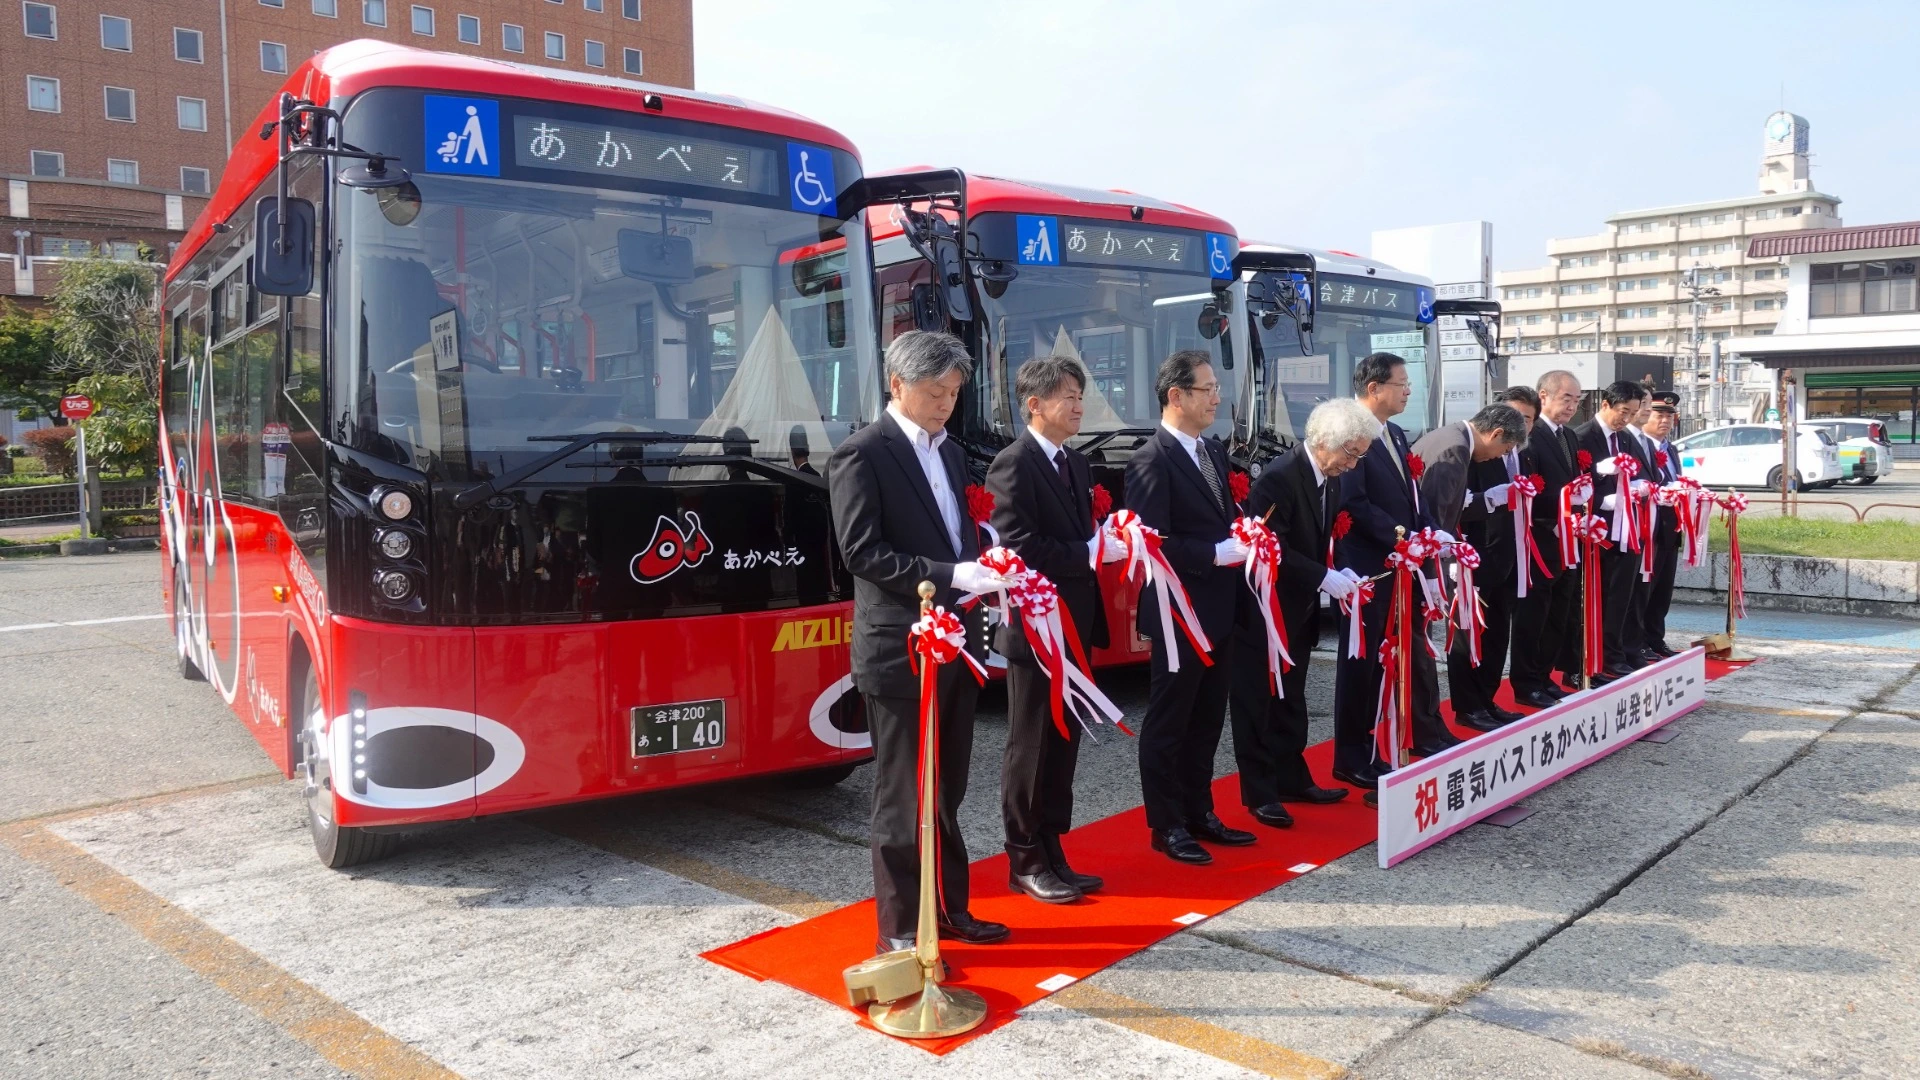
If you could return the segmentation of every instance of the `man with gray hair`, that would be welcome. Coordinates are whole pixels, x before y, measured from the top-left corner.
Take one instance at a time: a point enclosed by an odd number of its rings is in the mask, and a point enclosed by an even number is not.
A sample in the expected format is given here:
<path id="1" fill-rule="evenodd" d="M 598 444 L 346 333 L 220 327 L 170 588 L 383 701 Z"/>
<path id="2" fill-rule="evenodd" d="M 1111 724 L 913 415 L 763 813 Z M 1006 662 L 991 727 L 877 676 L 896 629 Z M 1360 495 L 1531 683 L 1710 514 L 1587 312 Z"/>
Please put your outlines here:
<path id="1" fill-rule="evenodd" d="M 1251 487 L 1244 508 L 1246 515 L 1264 519 L 1280 543 L 1283 557 L 1274 586 L 1294 664 L 1281 678 L 1277 697 L 1270 682 L 1264 624 L 1254 605 L 1242 604 L 1232 669 L 1231 717 L 1242 802 L 1256 821 L 1274 828 L 1290 827 L 1293 821 L 1285 802 L 1331 803 L 1347 796 L 1347 787 L 1318 787 L 1302 755 L 1308 739 L 1307 668 L 1320 631 L 1320 592 L 1337 601 L 1352 593 L 1359 574 L 1330 567 L 1328 555 L 1339 486 L 1328 482 L 1357 466 L 1381 433 L 1381 423 L 1356 399 L 1342 398 L 1317 405 L 1306 423 L 1304 440 L 1265 466 Z"/>
<path id="2" fill-rule="evenodd" d="M 852 666 L 855 686 L 863 694 L 874 753 L 874 799 L 870 832 L 880 953 L 914 947 L 919 895 L 918 829 L 919 684 L 908 662 L 907 632 L 920 615 L 919 583 L 929 581 L 937 588 L 936 601 L 952 610 L 960 594 L 1005 587 L 1006 581 L 980 565 L 976 528 L 965 514 L 963 498 L 967 477 L 963 451 L 944 431 L 973 366 L 964 345 L 949 333 L 910 331 L 895 337 L 886 354 L 890 400 L 884 417 L 849 436 L 830 458 L 828 477 L 836 538 L 855 585 Z M 956 816 L 968 783 L 977 683 L 959 661 L 939 671 L 939 935 L 980 945 L 1005 940 L 1006 926 L 975 919 L 968 911 L 969 861 Z M 984 647 L 979 623 L 969 621 L 969 650 Z"/>

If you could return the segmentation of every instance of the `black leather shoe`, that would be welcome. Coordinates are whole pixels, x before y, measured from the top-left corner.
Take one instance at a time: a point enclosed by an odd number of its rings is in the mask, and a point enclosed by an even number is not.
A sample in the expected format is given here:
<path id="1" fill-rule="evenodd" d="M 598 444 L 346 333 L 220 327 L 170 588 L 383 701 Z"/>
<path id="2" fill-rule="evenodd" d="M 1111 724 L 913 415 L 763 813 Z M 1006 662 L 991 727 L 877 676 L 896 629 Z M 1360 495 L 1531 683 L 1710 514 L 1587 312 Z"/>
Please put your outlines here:
<path id="1" fill-rule="evenodd" d="M 1557 685 L 1549 683 L 1543 690 L 1546 694 L 1556 699 L 1563 699 L 1573 692 Z"/>
<path id="2" fill-rule="evenodd" d="M 1363 790 L 1370 792 L 1377 788 L 1379 773 L 1369 766 L 1358 772 L 1348 772 L 1337 768 L 1332 770 L 1331 774 L 1334 779 Z"/>
<path id="3" fill-rule="evenodd" d="M 977 919 L 965 912 L 958 912 L 938 922 L 938 932 L 941 939 L 956 940 L 971 944 L 992 944 L 1006 940 L 1010 934 L 1009 928 L 1003 924 Z"/>
<path id="4" fill-rule="evenodd" d="M 1514 722 L 1523 718 L 1525 714 L 1504 709 L 1496 705 L 1489 705 L 1487 712 L 1495 719 L 1504 724 Z"/>
<path id="5" fill-rule="evenodd" d="M 1464 740 L 1448 731 L 1435 736 L 1430 739 L 1416 741 L 1413 752 L 1416 756 L 1429 756 L 1461 744 Z"/>
<path id="6" fill-rule="evenodd" d="M 1608 665 L 1602 673 L 1609 681 L 1632 676 L 1638 670 L 1640 666 Z"/>
<path id="7" fill-rule="evenodd" d="M 1363 797 L 1363 804 L 1369 808 L 1378 808 L 1378 795 L 1376 790 L 1368 790 Z"/>
<path id="8" fill-rule="evenodd" d="M 1298 792 L 1280 794 L 1279 803 L 1296 802 L 1315 804 L 1325 804 L 1337 802 L 1345 798 L 1349 793 L 1349 789 L 1341 787 L 1328 787 L 1310 786 Z"/>
<path id="9" fill-rule="evenodd" d="M 1254 844 L 1258 838 L 1252 833 L 1227 827 L 1216 814 L 1210 813 L 1200 822 L 1188 822 L 1187 831 L 1193 838 L 1229 846 L 1244 846 Z"/>
<path id="10" fill-rule="evenodd" d="M 1516 695 L 1515 699 L 1518 704 L 1528 707 L 1539 709 L 1550 707 L 1557 704 L 1562 698 L 1545 691 L 1530 691 Z"/>
<path id="11" fill-rule="evenodd" d="M 1650 643 L 1647 650 L 1664 659 L 1673 657 L 1679 655 L 1679 652 L 1666 645 L 1663 641 L 1659 643 Z"/>
<path id="12" fill-rule="evenodd" d="M 1638 662 L 1641 667 L 1650 666 L 1661 661 L 1664 657 L 1650 649 L 1643 649 L 1636 653 L 1633 658 Z"/>
<path id="13" fill-rule="evenodd" d="M 1176 827 L 1168 829 L 1153 831 L 1150 842 L 1153 849 L 1164 853 L 1177 862 L 1199 865 L 1211 863 L 1212 855 L 1198 844 L 1185 828 Z"/>
<path id="14" fill-rule="evenodd" d="M 1477 710 L 1456 715 L 1455 721 L 1463 726 L 1484 732 L 1494 730 L 1501 726 L 1503 722 L 1495 718 L 1488 712 L 1484 710 Z M 1415 753 L 1421 753 L 1417 747 Z"/>
<path id="15" fill-rule="evenodd" d="M 1042 842 L 1054 872 L 1063 882 L 1076 888 L 1083 894 L 1091 893 L 1101 888 L 1104 883 L 1102 878 L 1077 872 L 1069 865 L 1058 836 L 1044 836 Z"/>
<path id="16" fill-rule="evenodd" d="M 1294 819 L 1281 803 L 1275 802 L 1256 807 L 1247 808 L 1252 817 L 1261 824 L 1276 828 L 1290 828 L 1294 823 Z"/>
<path id="17" fill-rule="evenodd" d="M 1009 885 L 1011 890 L 1024 893 L 1033 899 L 1044 903 L 1057 904 L 1071 903 L 1083 898 L 1080 890 L 1062 880 L 1049 868 L 1034 874 L 1010 874 Z"/>

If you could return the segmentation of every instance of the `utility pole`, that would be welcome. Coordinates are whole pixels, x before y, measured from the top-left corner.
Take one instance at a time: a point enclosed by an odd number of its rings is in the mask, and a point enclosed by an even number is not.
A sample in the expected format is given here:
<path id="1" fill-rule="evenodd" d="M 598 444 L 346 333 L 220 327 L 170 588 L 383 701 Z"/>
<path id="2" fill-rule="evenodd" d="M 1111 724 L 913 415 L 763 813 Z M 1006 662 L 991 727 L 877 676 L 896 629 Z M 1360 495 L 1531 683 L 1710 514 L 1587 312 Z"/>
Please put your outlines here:
<path id="1" fill-rule="evenodd" d="M 1688 304 L 1691 310 L 1690 355 L 1689 373 L 1694 379 L 1696 388 L 1698 373 L 1701 369 L 1700 326 L 1705 298 L 1722 295 L 1718 288 L 1703 283 L 1701 271 L 1705 268 L 1697 262 L 1683 272 L 1680 279 L 1680 286 L 1688 295 Z"/>

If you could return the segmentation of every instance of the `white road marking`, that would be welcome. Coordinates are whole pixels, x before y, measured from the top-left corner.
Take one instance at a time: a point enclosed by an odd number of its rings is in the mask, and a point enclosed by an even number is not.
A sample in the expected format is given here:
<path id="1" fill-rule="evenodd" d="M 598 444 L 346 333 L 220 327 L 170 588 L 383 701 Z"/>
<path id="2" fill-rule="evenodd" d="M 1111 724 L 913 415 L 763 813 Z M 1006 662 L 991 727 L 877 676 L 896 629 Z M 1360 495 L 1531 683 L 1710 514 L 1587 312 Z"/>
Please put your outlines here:
<path id="1" fill-rule="evenodd" d="M 168 618 L 166 613 L 149 614 L 91 619 L 66 622 L 46 622 L 0 626 L 0 633 L 72 627 L 80 627 L 137 621 L 144 621 Z"/>

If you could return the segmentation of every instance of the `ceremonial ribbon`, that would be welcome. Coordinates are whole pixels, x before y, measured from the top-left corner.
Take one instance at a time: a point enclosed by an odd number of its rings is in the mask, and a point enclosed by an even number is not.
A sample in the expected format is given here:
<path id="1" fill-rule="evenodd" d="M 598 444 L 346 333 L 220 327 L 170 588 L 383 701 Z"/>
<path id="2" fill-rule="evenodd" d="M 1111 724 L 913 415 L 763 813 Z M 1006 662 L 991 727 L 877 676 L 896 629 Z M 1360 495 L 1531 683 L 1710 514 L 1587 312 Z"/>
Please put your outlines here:
<path id="1" fill-rule="evenodd" d="M 1694 487 L 1683 479 L 1679 479 L 1662 486 L 1654 495 L 1657 504 L 1671 509 L 1675 516 L 1677 528 L 1682 538 L 1689 566 L 1695 565 L 1694 554 L 1698 546 L 1697 518 L 1695 512 Z"/>
<path id="2" fill-rule="evenodd" d="M 1397 748 L 1404 746 L 1411 749 L 1411 723 L 1401 723 L 1401 716 L 1406 704 L 1400 700 L 1397 672 L 1398 638 L 1391 630 L 1383 641 L 1380 654 L 1385 673 L 1381 682 L 1374 732 L 1375 754 L 1376 760 L 1385 764 L 1390 771 L 1397 767 Z M 1400 610 L 1396 605 L 1393 620 L 1397 621 Z"/>
<path id="3" fill-rule="evenodd" d="M 1524 475 L 1515 478 L 1509 483 L 1508 506 L 1512 512 L 1516 552 L 1525 553 L 1518 557 L 1519 571 L 1517 582 L 1517 598 L 1524 598 L 1528 595 L 1529 583 L 1533 567 L 1537 565 L 1543 576 L 1550 579 L 1554 576 L 1547 568 L 1533 538 L 1531 528 L 1532 501 L 1544 490 L 1544 480 L 1537 475 Z"/>
<path id="4" fill-rule="evenodd" d="M 1636 508 L 1637 522 L 1640 528 L 1639 550 L 1641 557 L 1641 574 L 1643 581 L 1651 581 L 1655 573 L 1656 553 L 1655 535 L 1657 518 L 1656 503 L 1657 490 L 1649 483 L 1644 494 L 1635 500 L 1642 504 Z"/>
<path id="5" fill-rule="evenodd" d="M 1708 527 L 1713 509 L 1716 504 L 1715 497 L 1711 491 L 1693 479 L 1683 477 L 1682 482 L 1689 486 L 1691 497 L 1689 511 L 1693 518 L 1692 546 L 1689 552 L 1689 566 L 1696 567 L 1706 561 L 1708 550 Z"/>
<path id="6" fill-rule="evenodd" d="M 1749 509 L 1749 500 L 1743 493 L 1730 491 L 1727 495 L 1718 499 L 1718 504 L 1725 512 L 1729 537 L 1729 599 L 1736 617 L 1746 618 L 1743 560 L 1738 535 L 1737 526 L 1739 515 Z"/>
<path id="7" fill-rule="evenodd" d="M 1351 530 L 1353 522 L 1351 514 L 1347 511 L 1341 510 L 1336 515 L 1329 532 L 1326 559 L 1326 567 L 1330 570 L 1335 569 L 1335 544 L 1346 536 Z"/>
<path id="8" fill-rule="evenodd" d="M 1563 568 L 1579 565 L 1581 558 L 1581 546 L 1577 523 L 1580 515 L 1575 513 L 1574 506 L 1590 504 L 1594 485 L 1591 476 L 1583 473 L 1577 476 L 1560 490 L 1559 513 L 1556 534 L 1560 542 L 1561 564 Z"/>
<path id="9" fill-rule="evenodd" d="M 1243 515 L 1231 525 L 1231 535 L 1248 548 L 1249 553 L 1243 569 L 1244 580 L 1254 594 L 1266 632 L 1266 650 L 1271 692 L 1277 697 L 1284 697 L 1280 676 L 1294 665 L 1289 654 L 1283 614 L 1275 588 L 1282 555 L 1278 538 L 1261 520 Z"/>
<path id="10" fill-rule="evenodd" d="M 1603 585 L 1598 549 L 1613 547 L 1608 538 L 1609 529 L 1605 521 L 1595 515 L 1585 514 L 1572 520 L 1572 530 L 1581 542 L 1584 552 L 1583 581 L 1583 650 L 1587 676 L 1598 674 L 1604 669 L 1604 640 Z"/>
<path id="11" fill-rule="evenodd" d="M 1477 668 L 1481 662 L 1482 633 L 1486 625 L 1479 592 L 1474 582 L 1474 572 L 1481 564 L 1480 554 L 1469 543 L 1457 542 L 1449 546 L 1458 570 L 1458 578 L 1452 604 L 1452 611 L 1448 621 L 1447 646 L 1450 652 L 1456 627 L 1466 632 L 1471 663 Z"/>
<path id="12" fill-rule="evenodd" d="M 1410 706 L 1398 692 L 1398 659 L 1410 647 L 1413 634 L 1413 581 L 1426 559 L 1439 551 L 1439 545 L 1430 528 L 1402 537 L 1386 559 L 1392 575 L 1391 603 L 1385 635 L 1378 653 L 1383 669 L 1382 685 L 1376 710 L 1375 739 L 1377 757 L 1391 769 L 1397 762 L 1396 748 L 1411 740 L 1410 724 L 1402 722 L 1401 714 Z"/>
<path id="13" fill-rule="evenodd" d="M 1157 531 L 1144 525 L 1134 511 L 1124 508 L 1113 513 L 1102 526 L 1125 547 L 1126 578 L 1130 583 L 1140 574 L 1143 585 L 1154 585 L 1163 642 L 1167 647 L 1167 666 L 1170 673 L 1179 671 L 1179 656 L 1174 633 L 1176 625 L 1184 633 L 1204 666 L 1212 666 L 1211 645 L 1174 570 L 1161 551 L 1162 537 Z"/>
<path id="14" fill-rule="evenodd" d="M 1348 620 L 1349 638 L 1347 657 L 1362 660 L 1367 654 L 1366 642 L 1362 613 L 1364 606 L 1372 599 L 1375 589 L 1375 582 L 1371 579 L 1362 579 L 1354 583 L 1353 591 L 1338 601 L 1342 611 Z"/>
<path id="15" fill-rule="evenodd" d="M 962 621 L 942 606 L 934 606 L 910 626 L 908 638 L 910 666 L 920 681 L 921 747 L 936 746 L 938 735 L 938 667 L 964 656 L 978 681 L 984 684 L 986 673 L 980 662 L 965 650 L 966 634 Z M 921 799 L 930 788 L 937 792 L 939 753 L 922 753 L 917 778 Z M 932 839 L 935 846 L 935 866 L 940 865 L 938 852 L 939 838 L 936 829 Z M 940 886 L 936 875 L 936 890 Z"/>
<path id="16" fill-rule="evenodd" d="M 1640 539 L 1635 500 L 1632 495 L 1632 482 L 1639 472 L 1639 461 L 1630 454 L 1622 453 L 1599 461 L 1594 468 L 1601 475 L 1617 475 L 1610 539 L 1620 544 L 1622 550 L 1637 550 Z"/>

